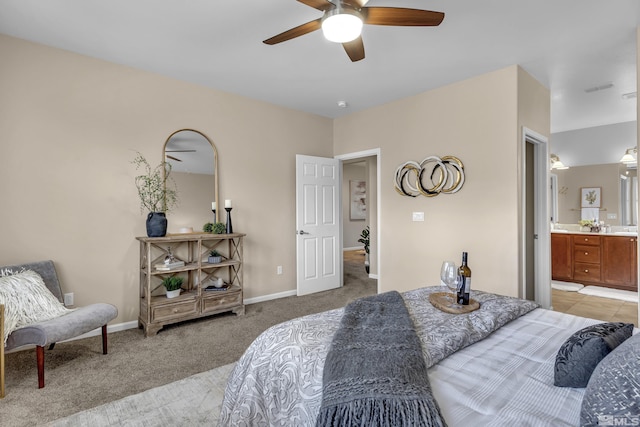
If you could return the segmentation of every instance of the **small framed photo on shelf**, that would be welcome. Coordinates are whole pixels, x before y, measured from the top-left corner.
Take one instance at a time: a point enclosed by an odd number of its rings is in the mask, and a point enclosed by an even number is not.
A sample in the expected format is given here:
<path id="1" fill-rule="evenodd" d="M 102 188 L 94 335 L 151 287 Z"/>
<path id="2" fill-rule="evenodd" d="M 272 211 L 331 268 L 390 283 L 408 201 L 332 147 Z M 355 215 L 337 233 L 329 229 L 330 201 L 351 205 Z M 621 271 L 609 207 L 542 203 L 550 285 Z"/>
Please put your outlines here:
<path id="1" fill-rule="evenodd" d="M 581 208 L 601 208 L 601 187 L 581 187 Z"/>

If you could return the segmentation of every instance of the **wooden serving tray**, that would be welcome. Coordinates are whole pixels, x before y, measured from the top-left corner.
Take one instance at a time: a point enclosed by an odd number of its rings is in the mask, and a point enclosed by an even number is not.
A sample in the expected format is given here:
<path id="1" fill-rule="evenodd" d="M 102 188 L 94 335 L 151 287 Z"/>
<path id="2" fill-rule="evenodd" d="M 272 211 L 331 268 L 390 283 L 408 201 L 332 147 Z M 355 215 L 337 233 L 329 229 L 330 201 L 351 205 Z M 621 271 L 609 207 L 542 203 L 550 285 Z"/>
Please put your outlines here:
<path id="1" fill-rule="evenodd" d="M 437 292 L 429 295 L 429 300 L 432 305 L 442 311 L 454 314 L 459 314 L 468 313 L 477 310 L 480 306 L 479 302 L 472 298 L 469 299 L 469 305 L 461 305 L 456 303 L 452 298 L 452 293 L 448 292 Z"/>

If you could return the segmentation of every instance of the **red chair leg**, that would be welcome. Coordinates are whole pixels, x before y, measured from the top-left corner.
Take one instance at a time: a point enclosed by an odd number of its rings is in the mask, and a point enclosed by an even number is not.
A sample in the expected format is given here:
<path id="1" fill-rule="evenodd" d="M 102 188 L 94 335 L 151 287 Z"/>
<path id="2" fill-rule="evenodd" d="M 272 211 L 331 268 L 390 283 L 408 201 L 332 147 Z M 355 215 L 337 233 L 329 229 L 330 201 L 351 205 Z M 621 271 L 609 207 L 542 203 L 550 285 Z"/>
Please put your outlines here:
<path id="1" fill-rule="evenodd" d="M 37 363 L 38 379 L 38 388 L 44 388 L 45 384 L 44 379 L 44 347 L 42 346 L 36 346 Z"/>
<path id="2" fill-rule="evenodd" d="M 45 384 L 44 379 L 44 346 L 36 346 L 37 363 L 38 379 L 38 388 L 44 388 Z M 103 354 L 107 354 L 108 349 L 107 344 L 107 325 L 102 325 L 102 338 Z M 51 347 L 53 349 L 53 343 Z"/>
<path id="3" fill-rule="evenodd" d="M 103 325 L 102 328 L 102 338 L 103 354 L 107 354 L 107 325 Z"/>

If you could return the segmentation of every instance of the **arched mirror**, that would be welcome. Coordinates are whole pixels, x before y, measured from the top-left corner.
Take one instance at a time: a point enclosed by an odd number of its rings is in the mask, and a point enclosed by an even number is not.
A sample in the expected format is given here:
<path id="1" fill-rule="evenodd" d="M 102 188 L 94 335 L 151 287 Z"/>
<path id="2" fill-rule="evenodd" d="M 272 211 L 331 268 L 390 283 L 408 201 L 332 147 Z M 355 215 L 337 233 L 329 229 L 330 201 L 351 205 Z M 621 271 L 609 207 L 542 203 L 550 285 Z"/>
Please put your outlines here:
<path id="1" fill-rule="evenodd" d="M 169 220 L 168 233 L 180 233 L 192 226 L 194 232 L 202 231 L 202 226 L 207 222 L 213 222 L 213 214 L 211 210 L 211 203 L 215 202 L 218 207 L 218 156 L 216 147 L 208 137 L 199 131 L 188 129 L 183 129 L 175 132 L 169 136 L 164 145 L 163 152 L 163 157 L 172 167 L 171 175 L 177 184 L 178 194 L 178 207 L 169 213 Z M 217 215 L 219 220 L 222 216 L 218 210 Z"/>

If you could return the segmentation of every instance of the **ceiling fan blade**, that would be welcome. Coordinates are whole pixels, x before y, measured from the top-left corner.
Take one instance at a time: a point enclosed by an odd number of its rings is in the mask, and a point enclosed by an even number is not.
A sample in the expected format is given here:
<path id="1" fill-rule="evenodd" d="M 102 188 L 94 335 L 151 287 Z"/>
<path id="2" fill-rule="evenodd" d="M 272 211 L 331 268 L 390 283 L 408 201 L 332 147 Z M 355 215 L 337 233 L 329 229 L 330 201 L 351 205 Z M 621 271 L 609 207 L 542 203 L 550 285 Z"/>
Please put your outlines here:
<path id="1" fill-rule="evenodd" d="M 364 23 L 368 24 L 377 25 L 406 26 L 436 26 L 440 24 L 444 18 L 445 14 L 441 12 L 437 12 L 425 10 L 389 7 L 367 7 L 362 9 L 366 14 Z"/>
<path id="2" fill-rule="evenodd" d="M 344 2 L 353 4 L 355 6 L 359 8 L 363 8 L 368 1 L 369 0 L 344 0 Z"/>
<path id="3" fill-rule="evenodd" d="M 342 43 L 343 46 L 347 54 L 350 58 L 352 62 L 356 62 L 360 60 L 364 59 L 365 55 L 363 41 L 361 37 L 359 37 L 354 40 L 350 42 Z"/>
<path id="4" fill-rule="evenodd" d="M 183 161 L 175 157 L 170 155 L 166 155 L 167 158 L 180 162 L 181 162 Z"/>
<path id="5" fill-rule="evenodd" d="M 306 5 L 321 11 L 324 11 L 331 8 L 335 6 L 335 5 L 327 0 L 299 0 L 297 1 Z"/>
<path id="6" fill-rule="evenodd" d="M 317 30 L 321 28 L 321 18 L 313 21 L 311 21 L 296 27 L 263 41 L 264 44 L 272 45 L 286 41 L 306 34 Z"/>

